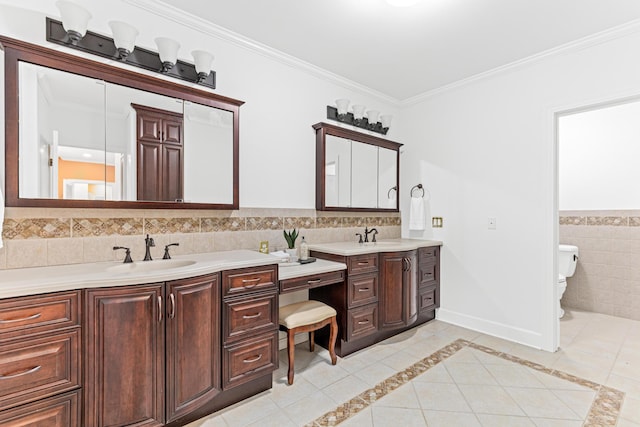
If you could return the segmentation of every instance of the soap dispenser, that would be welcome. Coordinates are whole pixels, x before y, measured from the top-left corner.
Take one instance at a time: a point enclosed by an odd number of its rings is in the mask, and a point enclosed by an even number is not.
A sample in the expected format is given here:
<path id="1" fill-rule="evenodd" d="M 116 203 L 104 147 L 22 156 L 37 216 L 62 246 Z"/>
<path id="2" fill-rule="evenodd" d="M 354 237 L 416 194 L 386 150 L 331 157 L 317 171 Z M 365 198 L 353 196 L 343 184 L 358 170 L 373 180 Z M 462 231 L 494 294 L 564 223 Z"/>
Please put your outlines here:
<path id="1" fill-rule="evenodd" d="M 300 245 L 299 250 L 300 248 L 300 260 L 304 261 L 308 259 L 309 257 L 309 247 L 303 235 Z"/>

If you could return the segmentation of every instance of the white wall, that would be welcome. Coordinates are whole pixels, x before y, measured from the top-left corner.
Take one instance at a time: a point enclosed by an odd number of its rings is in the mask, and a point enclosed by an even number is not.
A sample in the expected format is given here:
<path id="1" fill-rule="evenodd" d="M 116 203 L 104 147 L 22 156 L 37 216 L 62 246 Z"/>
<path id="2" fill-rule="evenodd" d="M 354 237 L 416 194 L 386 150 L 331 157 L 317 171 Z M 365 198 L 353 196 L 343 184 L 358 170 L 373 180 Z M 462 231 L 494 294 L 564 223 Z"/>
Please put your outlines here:
<path id="1" fill-rule="evenodd" d="M 404 236 L 437 238 L 444 241 L 441 276 L 441 307 L 438 318 L 544 349 L 554 349 L 556 340 L 554 254 L 557 243 L 557 214 L 555 172 L 554 112 L 640 93 L 640 56 L 635 54 L 640 44 L 640 35 L 636 32 L 598 43 L 593 43 L 479 79 L 437 94 L 403 110 L 401 141 L 405 142 L 401 186 Z M 444 228 L 412 233 L 406 229 L 409 199 L 408 190 L 420 181 L 432 195 L 427 205 L 428 215 L 444 217 Z M 497 230 L 488 230 L 488 217 L 497 217 Z M 406 159 L 422 159 L 417 163 Z"/>
<path id="2" fill-rule="evenodd" d="M 640 102 L 636 101 L 619 105 L 607 106 L 588 111 L 571 114 L 559 118 L 559 210 L 609 210 L 640 209 L 640 169 L 638 165 L 640 157 Z"/>
<path id="3" fill-rule="evenodd" d="M 159 36 L 170 36 L 181 43 L 179 58 L 192 63 L 190 52 L 196 49 L 206 49 L 216 56 L 212 67 L 217 73 L 217 94 L 246 101 L 240 109 L 240 206 L 245 207 L 262 207 L 315 208 L 315 135 L 311 125 L 326 120 L 326 106 L 333 104 L 336 98 L 349 98 L 354 103 L 363 104 L 370 108 L 397 116 L 398 108 L 390 102 L 328 78 L 324 78 L 251 50 L 180 24 L 173 20 L 150 13 L 121 1 L 100 2 L 77 0 L 93 14 L 88 29 L 110 35 L 108 20 L 124 20 L 135 25 L 140 32 L 136 45 L 157 51 L 153 39 Z M 25 10 L 0 4 L 0 34 L 38 44 L 46 45 L 44 15 L 60 18 L 53 0 L 24 0 L 20 6 L 33 10 Z M 396 138 L 393 126 L 388 138 Z"/>

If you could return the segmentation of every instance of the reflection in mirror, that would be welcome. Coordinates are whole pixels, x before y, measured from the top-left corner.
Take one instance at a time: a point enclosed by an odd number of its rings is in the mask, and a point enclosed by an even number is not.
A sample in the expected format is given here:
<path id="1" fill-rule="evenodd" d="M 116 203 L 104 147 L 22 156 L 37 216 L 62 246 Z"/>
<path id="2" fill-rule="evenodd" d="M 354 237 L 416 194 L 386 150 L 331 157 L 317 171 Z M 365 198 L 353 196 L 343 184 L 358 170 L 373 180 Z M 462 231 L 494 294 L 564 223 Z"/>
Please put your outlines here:
<path id="1" fill-rule="evenodd" d="M 351 206 L 351 141 L 343 138 L 336 137 L 332 135 L 327 135 L 326 140 L 325 167 L 325 201 L 327 206 L 337 207 L 338 206 Z"/>
<path id="2" fill-rule="evenodd" d="M 229 204 L 234 203 L 234 113 L 229 111 L 82 76 L 20 61 L 20 173 L 19 188 L 21 198 L 128 201 L 145 200 L 159 200 Z M 175 123 L 157 117 L 180 118 L 180 124 L 172 127 Z M 145 120 L 144 112 L 151 114 L 151 120 Z M 172 131 L 180 136 L 170 141 Z"/>
<path id="3" fill-rule="evenodd" d="M 27 198 L 86 199 L 103 200 L 106 195 L 105 186 L 107 179 L 113 185 L 113 164 L 106 164 L 104 137 L 105 133 L 104 115 L 105 95 L 105 82 L 22 62 L 19 68 L 20 85 L 19 120 L 19 191 L 20 197 Z"/>
<path id="4" fill-rule="evenodd" d="M 318 123 L 312 126 L 316 131 L 316 209 L 334 211 L 398 211 L 397 191 L 399 178 L 399 150 L 402 144 L 342 127 L 325 123 Z"/>
<path id="5" fill-rule="evenodd" d="M 383 208 L 393 208 L 396 206 L 397 192 L 397 186 L 395 190 L 394 188 L 397 184 L 397 161 L 398 151 L 380 147 L 379 146 L 378 157 L 378 176 L 379 180 L 378 187 L 378 207 Z"/>
<path id="6" fill-rule="evenodd" d="M 350 206 L 364 208 L 377 208 L 378 180 L 378 147 L 371 145 L 352 141 L 352 202 Z"/>
<path id="7" fill-rule="evenodd" d="M 229 204 L 233 202 L 233 186 L 217 184 L 233 182 L 233 144 L 229 143 L 233 140 L 233 112 L 214 108 L 190 102 L 184 102 L 184 136 L 185 140 L 184 161 L 189 167 L 184 170 L 184 198 L 186 202 L 199 202 L 206 203 L 213 200 L 219 203 Z"/>

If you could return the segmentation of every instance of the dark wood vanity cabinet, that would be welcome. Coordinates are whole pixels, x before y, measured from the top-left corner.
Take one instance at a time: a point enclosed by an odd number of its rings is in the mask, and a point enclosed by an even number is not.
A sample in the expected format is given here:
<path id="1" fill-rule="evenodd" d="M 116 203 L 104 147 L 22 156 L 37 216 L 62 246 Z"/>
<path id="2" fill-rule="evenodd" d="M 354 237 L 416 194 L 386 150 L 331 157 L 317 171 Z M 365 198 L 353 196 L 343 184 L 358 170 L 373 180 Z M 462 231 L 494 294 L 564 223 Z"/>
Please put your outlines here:
<path id="1" fill-rule="evenodd" d="M 278 298 L 277 287 L 278 281 L 276 264 L 266 266 L 224 271 L 222 275 L 223 291 L 223 316 L 222 320 L 223 330 L 222 383 L 223 390 L 232 390 L 238 386 L 268 375 L 270 380 L 271 374 L 278 366 Z"/>
<path id="2" fill-rule="evenodd" d="M 344 256 L 312 251 L 311 256 L 347 264 L 346 279 L 344 283 L 310 290 L 310 298 L 325 302 L 336 309 L 339 329 L 336 351 L 338 355 L 344 356 L 380 341 L 417 325 L 435 318 L 435 310 L 439 305 L 439 247 L 435 246 L 400 252 L 385 252 L 348 256 Z M 324 342 L 328 338 L 320 330 L 317 334 L 318 342 Z"/>
<path id="3" fill-rule="evenodd" d="M 86 321 L 85 327 L 86 355 L 85 368 L 84 425 L 90 427 L 124 425 L 161 426 L 186 414 L 205 404 L 220 392 L 220 347 L 219 274 L 215 274 L 163 283 L 111 288 L 87 289 L 85 299 Z"/>
<path id="4" fill-rule="evenodd" d="M 380 253 L 380 280 L 379 325 L 380 329 L 384 330 L 401 328 L 410 325 L 417 320 L 417 250 L 403 252 Z"/>
<path id="5" fill-rule="evenodd" d="M 81 339 L 79 290 L 45 295 L 11 298 L 0 301 L 0 426 L 22 426 L 78 427 L 80 409 L 79 398 L 81 391 Z"/>

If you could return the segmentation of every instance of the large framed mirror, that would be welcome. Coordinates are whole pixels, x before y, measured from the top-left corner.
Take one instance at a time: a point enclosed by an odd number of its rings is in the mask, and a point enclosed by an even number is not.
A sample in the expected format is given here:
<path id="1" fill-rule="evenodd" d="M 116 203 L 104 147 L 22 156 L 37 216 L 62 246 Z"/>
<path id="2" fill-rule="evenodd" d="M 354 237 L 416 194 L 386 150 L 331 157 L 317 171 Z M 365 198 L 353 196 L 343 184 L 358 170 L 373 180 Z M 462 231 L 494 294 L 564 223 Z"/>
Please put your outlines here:
<path id="1" fill-rule="evenodd" d="M 385 139 L 325 123 L 312 125 L 316 132 L 316 209 L 324 211 L 399 211 L 397 191 L 399 187 L 399 150 L 402 144 Z"/>
<path id="2" fill-rule="evenodd" d="M 133 72 L 129 70 L 0 36 L 5 55 L 6 193 L 7 206 L 147 208 L 238 209 L 239 108 L 243 102 L 192 87 Z"/>

